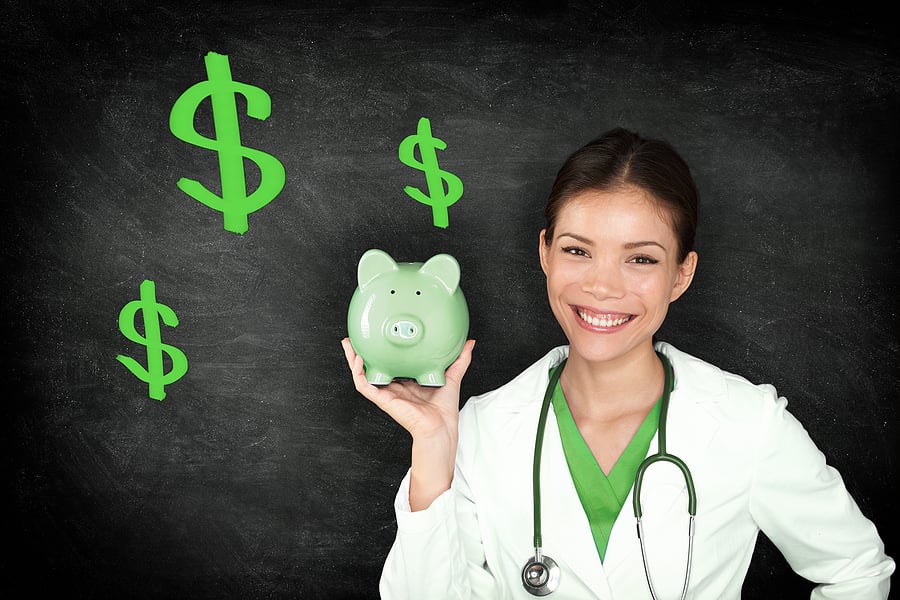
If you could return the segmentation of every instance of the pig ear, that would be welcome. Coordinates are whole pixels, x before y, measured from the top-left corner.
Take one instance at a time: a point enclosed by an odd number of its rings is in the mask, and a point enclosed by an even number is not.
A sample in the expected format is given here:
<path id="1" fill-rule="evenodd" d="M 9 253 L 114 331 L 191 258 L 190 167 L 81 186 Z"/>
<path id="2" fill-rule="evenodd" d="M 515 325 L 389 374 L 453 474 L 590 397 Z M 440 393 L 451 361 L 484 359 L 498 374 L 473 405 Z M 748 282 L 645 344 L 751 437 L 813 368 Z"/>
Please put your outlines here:
<path id="1" fill-rule="evenodd" d="M 366 287 L 374 278 L 383 273 L 390 272 L 398 269 L 398 265 L 386 252 L 376 249 L 370 249 L 364 253 L 359 262 L 357 274 L 358 284 L 361 289 Z"/>
<path id="2" fill-rule="evenodd" d="M 457 260 L 448 254 L 439 254 L 432 257 L 420 267 L 419 271 L 423 273 L 437 278 L 447 289 L 449 293 L 453 294 L 459 285 L 460 277 L 460 268 Z"/>

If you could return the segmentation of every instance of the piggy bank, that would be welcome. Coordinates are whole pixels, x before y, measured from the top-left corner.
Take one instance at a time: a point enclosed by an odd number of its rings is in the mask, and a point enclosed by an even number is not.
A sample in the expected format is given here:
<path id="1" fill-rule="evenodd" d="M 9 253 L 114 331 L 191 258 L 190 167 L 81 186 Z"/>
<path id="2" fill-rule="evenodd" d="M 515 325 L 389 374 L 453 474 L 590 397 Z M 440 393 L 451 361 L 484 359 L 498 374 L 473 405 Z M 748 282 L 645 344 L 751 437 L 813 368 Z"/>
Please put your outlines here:
<path id="1" fill-rule="evenodd" d="M 457 260 L 447 254 L 437 254 L 425 262 L 397 263 L 383 250 L 370 249 L 360 259 L 357 272 L 358 286 L 351 299 L 348 312 L 348 332 L 351 343 L 358 355 L 362 356 L 367 380 L 374 385 L 386 385 L 396 378 L 414 379 L 422 386 L 441 386 L 445 384 L 444 371 L 458 356 L 467 338 L 469 325 L 469 313 L 463 293 L 459 286 L 460 268 Z"/>

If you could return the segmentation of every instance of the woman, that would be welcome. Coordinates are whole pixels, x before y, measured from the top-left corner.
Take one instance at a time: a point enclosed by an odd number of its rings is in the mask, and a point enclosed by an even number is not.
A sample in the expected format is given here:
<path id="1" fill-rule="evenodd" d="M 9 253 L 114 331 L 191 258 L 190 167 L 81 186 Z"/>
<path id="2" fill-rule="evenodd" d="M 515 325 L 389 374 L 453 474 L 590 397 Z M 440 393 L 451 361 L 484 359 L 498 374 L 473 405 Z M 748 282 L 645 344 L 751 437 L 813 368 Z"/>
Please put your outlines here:
<path id="1" fill-rule="evenodd" d="M 765 532 L 799 574 L 819 584 L 813 598 L 887 599 L 893 565 L 873 524 L 862 515 L 840 479 L 770 385 L 754 385 L 654 339 L 669 308 L 690 286 L 699 258 L 693 248 L 697 216 L 697 192 L 687 165 L 669 144 L 615 128 L 572 154 L 561 168 L 549 197 L 538 249 L 551 308 L 568 340 L 498 390 L 470 399 L 459 412 L 459 384 L 470 363 L 474 342 L 470 340 L 447 372 L 447 385 L 437 389 L 397 382 L 380 388 L 365 380 L 363 362 L 346 339 L 342 342 L 356 388 L 412 434 L 412 461 L 395 500 L 398 533 L 384 568 L 380 589 L 384 598 L 527 598 L 556 589 L 556 598 L 640 599 L 653 597 L 650 586 L 660 598 L 738 599 L 759 531 Z M 642 460 L 662 447 L 664 426 L 668 452 L 687 464 L 693 485 L 678 465 L 659 461 L 645 471 L 639 504 L 632 509 L 635 476 Z M 696 522 L 689 521 L 690 487 L 696 490 Z M 636 511 L 642 512 L 644 549 L 635 532 Z M 534 446 L 541 448 L 535 491 Z"/>

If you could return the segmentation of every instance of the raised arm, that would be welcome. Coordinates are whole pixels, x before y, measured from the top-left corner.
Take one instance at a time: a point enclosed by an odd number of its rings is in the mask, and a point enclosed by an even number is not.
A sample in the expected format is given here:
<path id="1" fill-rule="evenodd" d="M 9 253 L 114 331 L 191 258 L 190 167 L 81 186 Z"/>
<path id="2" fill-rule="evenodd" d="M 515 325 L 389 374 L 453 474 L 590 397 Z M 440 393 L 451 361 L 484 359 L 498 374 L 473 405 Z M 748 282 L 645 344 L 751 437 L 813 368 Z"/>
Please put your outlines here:
<path id="1" fill-rule="evenodd" d="M 411 511 L 424 510 L 442 493 L 450 488 L 453 477 L 457 445 L 461 381 L 471 362 L 475 340 L 467 340 L 459 356 L 446 370 L 446 384 L 440 387 L 424 387 L 413 381 L 393 382 L 385 386 L 376 386 L 369 383 L 365 376 L 362 357 L 356 354 L 348 338 L 343 338 L 342 344 L 356 389 L 408 431 L 412 437 L 411 473 L 409 498 Z"/>

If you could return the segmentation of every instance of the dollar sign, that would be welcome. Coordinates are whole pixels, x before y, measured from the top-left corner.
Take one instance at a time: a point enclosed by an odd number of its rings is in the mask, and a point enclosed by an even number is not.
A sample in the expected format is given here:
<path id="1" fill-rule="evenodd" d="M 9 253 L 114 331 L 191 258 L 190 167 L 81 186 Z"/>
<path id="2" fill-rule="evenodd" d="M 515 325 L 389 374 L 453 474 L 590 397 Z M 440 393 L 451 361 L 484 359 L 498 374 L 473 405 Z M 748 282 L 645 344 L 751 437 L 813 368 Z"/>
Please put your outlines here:
<path id="1" fill-rule="evenodd" d="M 413 186 L 405 186 L 404 191 L 415 200 L 432 207 L 434 225 L 445 229 L 449 224 L 449 217 L 447 208 L 459 200 L 463 192 L 463 183 L 455 174 L 439 169 L 436 153 L 436 149 L 445 150 L 447 145 L 443 140 L 433 137 L 429 119 L 423 117 L 418 121 L 417 134 L 406 137 L 401 143 L 398 150 L 399 158 L 406 165 L 425 172 L 428 195 Z M 415 149 L 418 145 L 421 161 L 415 158 Z M 446 181 L 446 190 L 443 182 Z"/>
<path id="2" fill-rule="evenodd" d="M 260 88 L 232 80 L 228 56 L 210 52 L 205 58 L 208 80 L 197 83 L 185 91 L 177 100 L 171 110 L 169 122 L 171 132 L 182 141 L 218 152 L 222 196 L 217 196 L 195 180 L 182 178 L 176 183 L 180 189 L 206 206 L 223 213 L 225 230 L 242 235 L 249 228 L 248 215 L 265 206 L 282 191 L 285 181 L 285 170 L 280 161 L 267 153 L 242 146 L 239 129 L 235 94 L 242 94 L 246 99 L 248 116 L 261 120 L 267 119 L 271 111 L 271 100 L 268 94 Z M 216 139 L 201 136 L 194 128 L 194 116 L 199 105 L 207 97 L 211 98 Z M 260 184 L 254 192 L 247 196 L 244 162 L 245 157 L 256 163 L 260 171 Z"/>
<path id="3" fill-rule="evenodd" d="M 158 317 L 168 326 L 174 327 L 178 326 L 178 318 L 169 306 L 157 303 L 154 281 L 144 280 L 140 287 L 140 300 L 134 300 L 127 303 L 120 312 L 118 322 L 120 330 L 127 339 L 147 347 L 147 366 L 145 370 L 136 360 L 119 354 L 116 358 L 142 381 L 149 384 L 149 397 L 156 400 L 163 400 L 166 395 L 163 387 L 176 381 L 186 373 L 188 365 L 186 357 L 182 351 L 175 347 L 161 342 L 160 328 Z M 137 332 L 134 322 L 138 310 L 142 311 L 144 330 L 144 337 Z M 164 369 L 163 353 L 169 354 L 172 362 L 172 368 L 167 374 Z"/>

